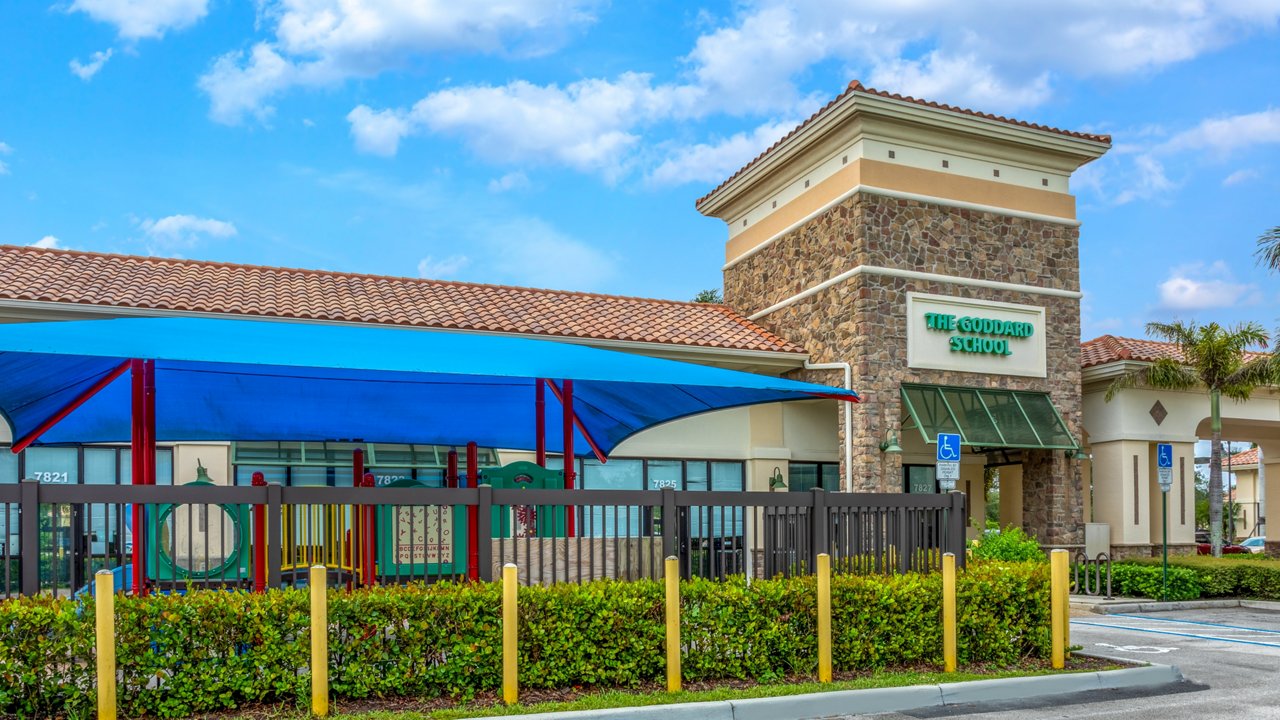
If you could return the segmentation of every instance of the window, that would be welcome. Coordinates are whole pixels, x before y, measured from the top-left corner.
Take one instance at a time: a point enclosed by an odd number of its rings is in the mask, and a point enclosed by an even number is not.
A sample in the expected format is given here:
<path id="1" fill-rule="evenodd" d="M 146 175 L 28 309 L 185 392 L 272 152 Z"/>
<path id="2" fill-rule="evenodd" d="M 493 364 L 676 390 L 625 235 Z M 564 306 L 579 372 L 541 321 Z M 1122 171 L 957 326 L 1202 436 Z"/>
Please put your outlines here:
<path id="1" fill-rule="evenodd" d="M 827 462 L 791 462 L 789 466 L 789 476 L 788 489 L 792 491 L 806 492 L 815 487 L 821 487 L 825 490 L 835 492 L 840 490 L 839 464 Z"/>
<path id="2" fill-rule="evenodd" d="M 903 491 L 907 493 L 922 493 L 926 494 L 937 493 L 938 489 L 935 474 L 935 465 L 903 465 L 904 484 Z"/>
<path id="3" fill-rule="evenodd" d="M 61 448 L 41 447 L 25 449 L 25 475 L 42 483 L 55 484 L 79 484 L 79 448 Z"/>
<path id="4" fill-rule="evenodd" d="M 352 487 L 353 480 L 351 468 L 354 449 L 363 450 L 366 471 L 375 475 L 375 485 L 384 486 L 403 480 L 416 480 L 430 487 L 443 487 L 449 451 L 457 451 L 459 458 L 459 473 L 466 474 L 466 448 L 435 445 L 354 443 L 348 442 L 237 442 L 232 444 L 232 456 L 238 484 L 250 484 L 253 471 L 263 471 L 267 481 L 296 486 L 325 486 Z M 481 467 L 493 467 L 499 464 L 498 453 L 492 448 L 478 448 L 478 462 Z"/>

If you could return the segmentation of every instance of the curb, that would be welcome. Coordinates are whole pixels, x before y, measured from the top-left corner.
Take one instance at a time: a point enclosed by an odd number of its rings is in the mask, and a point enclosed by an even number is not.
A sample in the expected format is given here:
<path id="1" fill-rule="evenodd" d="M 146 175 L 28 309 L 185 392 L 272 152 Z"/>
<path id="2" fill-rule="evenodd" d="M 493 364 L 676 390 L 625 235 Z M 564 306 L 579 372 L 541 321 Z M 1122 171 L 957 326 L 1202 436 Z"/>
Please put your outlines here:
<path id="1" fill-rule="evenodd" d="M 1116 614 L 1163 612 L 1186 610 L 1239 608 L 1240 607 L 1280 613 L 1280 602 L 1230 599 L 1220 599 L 1218 600 L 1206 600 L 1163 602 L 1151 600 L 1116 601 L 1105 601 L 1093 603 L 1079 602 L 1070 602 L 1071 610 L 1086 611 L 1101 615 Z"/>
<path id="2" fill-rule="evenodd" d="M 660 705 L 566 712 L 539 713 L 526 716 L 544 720 L 751 720 L 814 720 L 827 717 L 883 713 L 964 704 L 1028 699 L 1098 690 L 1151 688 L 1180 682 L 1185 680 L 1177 666 L 1151 664 L 1145 666 L 1115 670 L 874 689 L 840 691 L 765 698 Z"/>

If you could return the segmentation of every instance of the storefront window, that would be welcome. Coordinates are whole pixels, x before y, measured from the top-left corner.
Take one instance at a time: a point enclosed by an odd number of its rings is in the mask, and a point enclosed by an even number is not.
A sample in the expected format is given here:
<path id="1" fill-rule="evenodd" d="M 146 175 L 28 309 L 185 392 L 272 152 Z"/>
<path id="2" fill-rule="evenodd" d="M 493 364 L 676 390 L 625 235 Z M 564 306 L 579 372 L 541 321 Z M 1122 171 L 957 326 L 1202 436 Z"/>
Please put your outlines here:
<path id="1" fill-rule="evenodd" d="M 665 488 L 682 489 L 683 462 L 678 460 L 652 460 L 647 462 L 648 481 L 645 485 L 646 489 L 656 490 Z"/>
<path id="2" fill-rule="evenodd" d="M 117 466 L 119 451 L 114 448 L 85 448 L 84 453 L 84 483 L 89 484 L 97 484 L 112 485 L 117 484 L 119 475 Z"/>
<path id="3" fill-rule="evenodd" d="M 920 493 L 929 494 L 937 492 L 937 484 L 935 476 L 935 467 L 931 465 L 903 465 L 904 477 L 904 491 L 908 493 Z"/>
<path id="4" fill-rule="evenodd" d="M 263 472 L 265 482 L 278 484 L 282 486 L 287 484 L 288 469 L 284 467 L 264 466 L 237 466 L 235 470 L 236 485 L 251 485 L 253 472 Z"/>
<path id="5" fill-rule="evenodd" d="M 45 484 L 79 484 L 78 448 L 41 448 L 30 448 L 25 451 L 26 476 Z"/>
<path id="6" fill-rule="evenodd" d="M 0 446 L 0 484 L 8 484 L 17 483 L 19 479 L 19 458 L 10 451 L 10 446 Z"/>
<path id="7" fill-rule="evenodd" d="M 789 491 L 807 492 L 816 487 L 820 487 L 831 492 L 840 491 L 839 463 L 803 462 L 791 462 L 789 466 L 789 474 L 788 487 Z"/>
<path id="8" fill-rule="evenodd" d="M 328 486 L 333 475 L 333 468 L 304 466 L 290 468 L 289 475 L 289 485 L 296 487 Z M 346 474 L 350 475 L 349 470 Z"/>
<path id="9" fill-rule="evenodd" d="M 156 455 L 156 485 L 173 485 L 173 452 L 171 448 L 157 448 Z M 132 484 L 132 471 L 131 450 L 126 448 L 120 450 L 120 484 Z M 182 479 L 181 484 L 196 479 L 194 477 Z"/>

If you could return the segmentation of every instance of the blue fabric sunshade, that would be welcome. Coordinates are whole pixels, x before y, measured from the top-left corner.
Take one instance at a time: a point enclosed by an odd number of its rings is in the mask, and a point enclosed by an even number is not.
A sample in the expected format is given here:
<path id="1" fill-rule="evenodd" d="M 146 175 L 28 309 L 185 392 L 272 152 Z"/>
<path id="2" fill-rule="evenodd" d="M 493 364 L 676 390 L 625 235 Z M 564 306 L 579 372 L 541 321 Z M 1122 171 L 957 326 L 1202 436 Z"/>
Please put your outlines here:
<path id="1" fill-rule="evenodd" d="M 534 388 L 537 378 L 575 380 L 575 410 L 580 421 L 605 455 L 632 434 L 664 422 L 712 410 L 769 402 L 823 397 L 857 401 L 856 393 L 838 388 L 544 340 L 374 326 L 343 326 L 267 321 L 184 318 L 141 318 L 0 325 L 0 408 L 17 439 L 29 434 L 128 359 L 155 359 L 157 439 L 161 441 L 242 440 L 352 440 L 459 445 L 472 441 L 491 448 L 532 449 L 535 443 Z M 127 373 L 110 384 L 39 437 L 42 444 L 127 441 L 130 436 L 131 392 Z M 561 450 L 560 405 L 548 391 L 546 407 L 549 451 Z M 586 438 L 578 434 L 574 450 L 587 454 Z"/>

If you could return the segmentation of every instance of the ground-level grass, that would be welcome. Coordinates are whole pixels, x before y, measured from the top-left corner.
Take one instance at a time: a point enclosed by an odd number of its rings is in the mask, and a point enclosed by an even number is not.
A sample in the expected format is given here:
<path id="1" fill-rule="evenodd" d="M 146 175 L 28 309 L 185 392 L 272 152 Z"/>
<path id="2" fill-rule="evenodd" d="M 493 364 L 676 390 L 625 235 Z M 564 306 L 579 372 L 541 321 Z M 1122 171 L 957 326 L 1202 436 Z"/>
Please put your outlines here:
<path id="1" fill-rule="evenodd" d="M 508 716 L 538 713 L 602 709 L 785 696 L 822 692 L 910 686 L 1041 675 L 1057 672 L 1083 672 L 1118 668 L 1113 662 L 1075 655 L 1064 671 L 1052 671 L 1045 661 L 1031 660 L 1016 668 L 973 668 L 949 674 L 930 669 L 890 671 L 840 675 L 833 683 L 823 684 L 804 678 L 786 682 L 759 684 L 741 682 L 696 684 L 679 693 L 668 693 L 660 687 L 649 687 L 630 690 L 581 690 L 527 692 L 522 694 L 523 703 L 509 707 L 501 704 L 495 696 L 481 697 L 467 704 L 439 707 L 438 700 L 429 704 L 411 700 L 376 702 L 344 702 L 333 706 L 334 716 L 340 720 L 451 720 L 470 717 Z M 294 717 L 293 713 L 279 713 L 276 718 Z"/>

